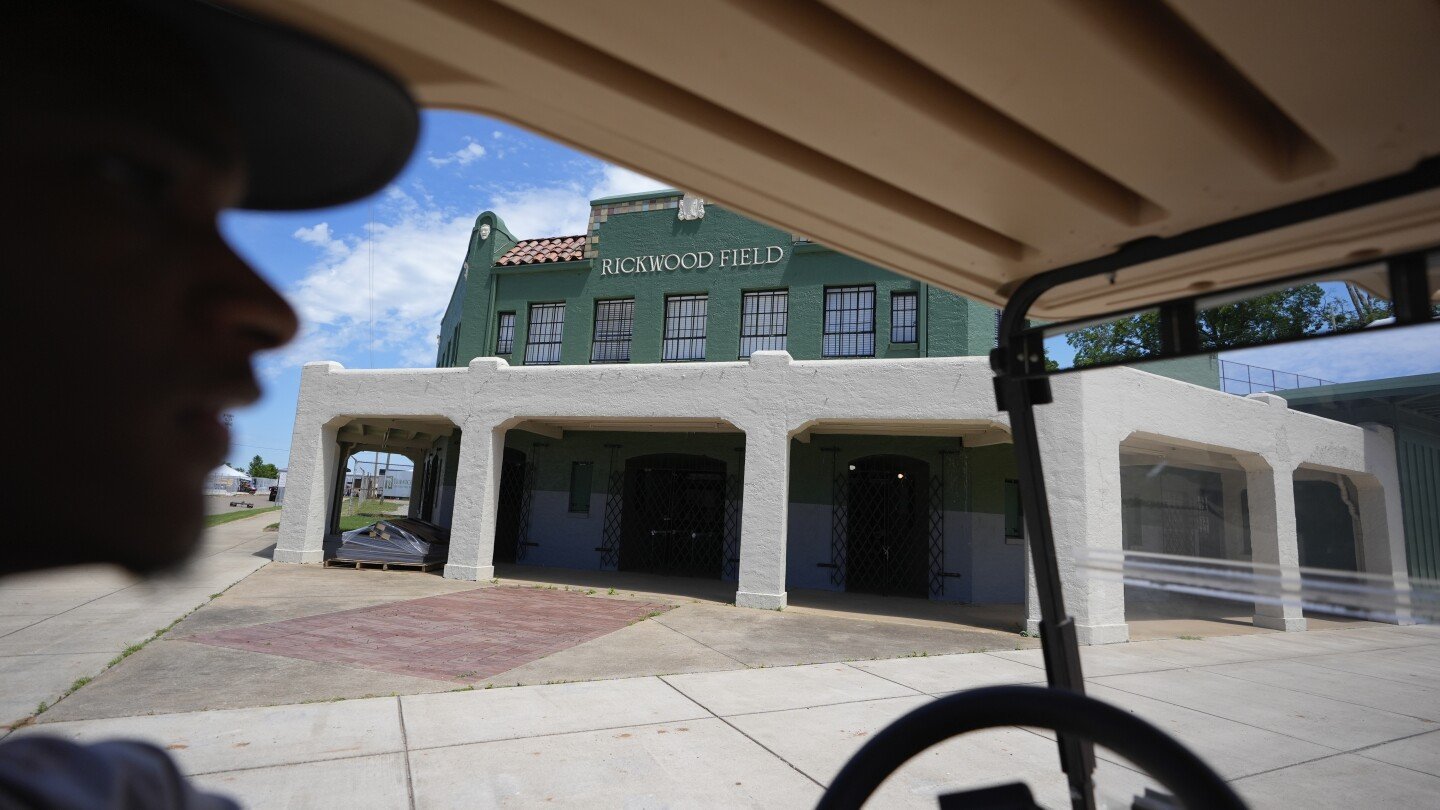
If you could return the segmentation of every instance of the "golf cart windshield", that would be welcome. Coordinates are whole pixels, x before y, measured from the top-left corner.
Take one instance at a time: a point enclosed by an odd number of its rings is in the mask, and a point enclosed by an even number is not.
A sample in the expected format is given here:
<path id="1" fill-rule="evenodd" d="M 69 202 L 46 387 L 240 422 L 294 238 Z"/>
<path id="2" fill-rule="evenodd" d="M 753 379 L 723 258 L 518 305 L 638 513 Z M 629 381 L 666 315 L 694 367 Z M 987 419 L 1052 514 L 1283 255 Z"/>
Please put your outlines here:
<path id="1" fill-rule="evenodd" d="M 1434 779 L 1434 765 L 1413 767 L 1437 736 L 1388 753 L 1356 753 L 1418 735 L 1433 721 L 1433 692 L 1396 694 L 1434 654 L 1391 651 L 1433 642 L 1410 624 L 1434 618 L 1435 479 L 1436 268 L 1440 71 L 1435 4 L 1405 3 L 1380 16 L 1359 4 L 1081 3 L 1076 4 L 764 3 L 651 4 L 427 3 L 337 11 L 323 2 L 245 4 L 334 37 L 396 69 L 428 104 L 496 113 L 890 270 L 1003 308 L 992 358 L 997 403 L 1008 414 L 1032 573 L 1025 632 L 1040 637 L 1049 689 L 958 694 L 876 736 L 828 786 L 830 806 L 856 805 L 913 754 L 958 732 L 1022 725 L 1056 735 L 1067 785 L 1041 798 L 1093 807 L 1092 781 L 1125 759 L 1189 806 L 1239 806 L 1236 791 L 1265 804 L 1265 774 L 1325 758 Z M 1280 652 L 1341 658 L 1243 668 Z M 1186 724 L 1201 715 L 1230 722 L 1196 735 Z M 1199 759 L 1130 711 L 1203 751 Z M 1080 697 L 1090 691 L 1129 712 Z"/>

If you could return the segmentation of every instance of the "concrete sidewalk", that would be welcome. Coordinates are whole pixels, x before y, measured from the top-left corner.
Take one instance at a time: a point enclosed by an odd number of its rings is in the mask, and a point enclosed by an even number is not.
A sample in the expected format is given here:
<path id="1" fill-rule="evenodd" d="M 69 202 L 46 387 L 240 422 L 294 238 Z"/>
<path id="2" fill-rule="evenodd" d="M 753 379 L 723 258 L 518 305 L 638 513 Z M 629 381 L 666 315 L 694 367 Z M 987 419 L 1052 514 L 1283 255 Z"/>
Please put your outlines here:
<path id="1" fill-rule="evenodd" d="M 15 734 L 49 733 L 83 741 L 126 735 L 151 740 L 173 752 L 187 773 L 256 807 L 663 806 L 803 806 L 812 804 L 845 760 L 885 723 L 947 691 L 1001 683 L 1038 683 L 1044 679 L 1038 649 L 724 671 L 295 705 L 38 724 Z M 1192 746 L 1257 807 L 1429 806 L 1440 796 L 1440 697 L 1433 677 L 1440 668 L 1440 632 L 1435 628 L 1370 628 L 1146 642 L 1084 649 L 1093 695 L 1140 714 Z M 1042 732 L 1007 728 L 953 740 L 915 759 L 883 787 L 876 806 L 934 807 L 933 795 L 965 786 L 1025 778 L 1046 806 L 1067 806 L 1053 743 Z M 1102 759 L 1097 775 L 1102 794 L 1125 805 L 1147 780 L 1112 759 Z"/>
<path id="2" fill-rule="evenodd" d="M 78 679 L 96 676 L 118 655 L 132 645 L 142 643 L 212 597 L 265 565 L 276 534 L 262 530 L 276 518 L 273 512 L 207 529 L 195 558 L 185 570 L 144 581 L 107 566 L 90 566 L 10 577 L 0 582 L 0 685 L 0 727 L 6 728 L 35 714 L 41 703 L 52 704 Z"/>

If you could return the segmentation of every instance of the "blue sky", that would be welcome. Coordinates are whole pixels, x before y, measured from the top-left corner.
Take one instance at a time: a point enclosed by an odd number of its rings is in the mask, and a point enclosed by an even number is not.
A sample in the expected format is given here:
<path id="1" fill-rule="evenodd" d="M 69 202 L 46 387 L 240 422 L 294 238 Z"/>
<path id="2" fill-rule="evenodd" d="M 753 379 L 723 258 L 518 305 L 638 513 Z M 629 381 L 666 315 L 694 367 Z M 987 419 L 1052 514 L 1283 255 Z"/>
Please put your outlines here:
<path id="1" fill-rule="evenodd" d="M 235 411 L 230 460 L 243 466 L 256 453 L 284 467 L 290 444 L 301 365 L 310 360 L 335 360 L 349 368 L 433 366 L 439 321 L 456 279 L 475 216 L 493 208 L 519 238 L 583 233 L 591 198 L 657 189 L 665 184 L 589 157 L 507 124 L 471 114 L 435 111 L 424 113 L 420 144 L 408 167 L 392 185 L 368 200 L 337 208 L 288 214 L 228 212 L 221 227 L 238 251 L 297 308 L 302 320 L 302 334 L 289 346 L 261 357 L 258 368 L 265 394 L 256 405 Z M 1440 371 L 1440 327 L 1401 330 L 1393 336 L 1375 335 L 1230 353 L 1233 360 L 1342 381 Z"/>
<path id="2" fill-rule="evenodd" d="M 475 216 L 493 208 L 519 238 L 584 233 L 591 198 L 661 188 L 664 184 L 576 152 L 502 122 L 470 114 L 438 111 L 424 113 L 420 144 L 406 169 L 392 185 L 370 199 L 341 207 L 297 213 L 228 212 L 222 219 L 222 230 L 242 256 L 290 300 L 302 318 L 302 333 L 291 345 L 262 357 L 257 366 L 265 394 L 256 405 L 235 411 L 230 461 L 246 462 L 256 453 L 284 467 L 291 439 L 301 365 L 310 360 L 336 360 L 348 368 L 431 366 L 434 362 L 438 324 L 458 274 Z"/>

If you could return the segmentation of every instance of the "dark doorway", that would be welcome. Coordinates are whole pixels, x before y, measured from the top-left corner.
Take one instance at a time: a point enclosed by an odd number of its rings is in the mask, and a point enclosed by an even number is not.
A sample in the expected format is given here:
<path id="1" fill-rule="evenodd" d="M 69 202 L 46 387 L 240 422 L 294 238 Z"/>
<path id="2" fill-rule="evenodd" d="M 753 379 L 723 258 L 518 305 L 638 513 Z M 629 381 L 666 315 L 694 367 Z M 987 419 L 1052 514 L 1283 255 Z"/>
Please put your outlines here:
<path id="1" fill-rule="evenodd" d="M 497 563 L 517 563 L 523 519 L 527 467 L 525 454 L 521 451 L 506 447 L 504 452 L 496 515 L 494 558 Z"/>
<path id="2" fill-rule="evenodd" d="M 656 454 L 631 458 L 626 462 L 619 562 L 620 570 L 718 579 L 722 575 L 726 468 L 725 462 L 701 456 L 682 454 Z"/>
<path id="3" fill-rule="evenodd" d="M 436 480 L 438 473 L 438 456 L 433 453 L 427 453 L 422 464 L 420 479 L 420 502 L 417 517 L 426 521 L 433 521 L 436 495 L 438 484 Z"/>
<path id="4" fill-rule="evenodd" d="M 1346 571 L 1357 571 L 1356 540 L 1352 515 L 1337 484 L 1327 481 L 1295 481 L 1294 486 L 1297 536 L 1301 566 Z"/>
<path id="5" fill-rule="evenodd" d="M 927 530 L 928 526 L 929 465 L 917 459 L 895 455 L 875 455 L 853 461 L 848 472 L 847 546 L 845 560 L 845 590 L 925 598 L 928 594 Z"/>

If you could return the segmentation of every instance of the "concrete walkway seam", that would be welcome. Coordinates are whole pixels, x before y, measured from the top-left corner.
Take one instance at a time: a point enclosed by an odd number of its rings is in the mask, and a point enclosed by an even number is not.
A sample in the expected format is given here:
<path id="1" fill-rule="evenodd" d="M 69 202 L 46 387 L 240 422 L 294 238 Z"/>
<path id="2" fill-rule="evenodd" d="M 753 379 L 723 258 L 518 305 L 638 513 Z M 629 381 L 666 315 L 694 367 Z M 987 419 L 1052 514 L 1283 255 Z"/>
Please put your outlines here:
<path id="1" fill-rule="evenodd" d="M 715 713 L 695 699 L 684 693 L 663 677 L 659 677 L 660 680 L 684 698 L 693 703 L 749 741 L 763 750 L 823 790 L 826 786 L 768 746 L 760 742 L 732 723 L 726 718 Z"/>
<path id="2" fill-rule="evenodd" d="M 409 806 L 411 810 L 415 810 L 415 795 L 410 758 L 410 749 L 403 708 L 403 701 L 397 695 L 394 699 L 396 707 L 402 743 L 404 764 L 404 772 Z"/>

